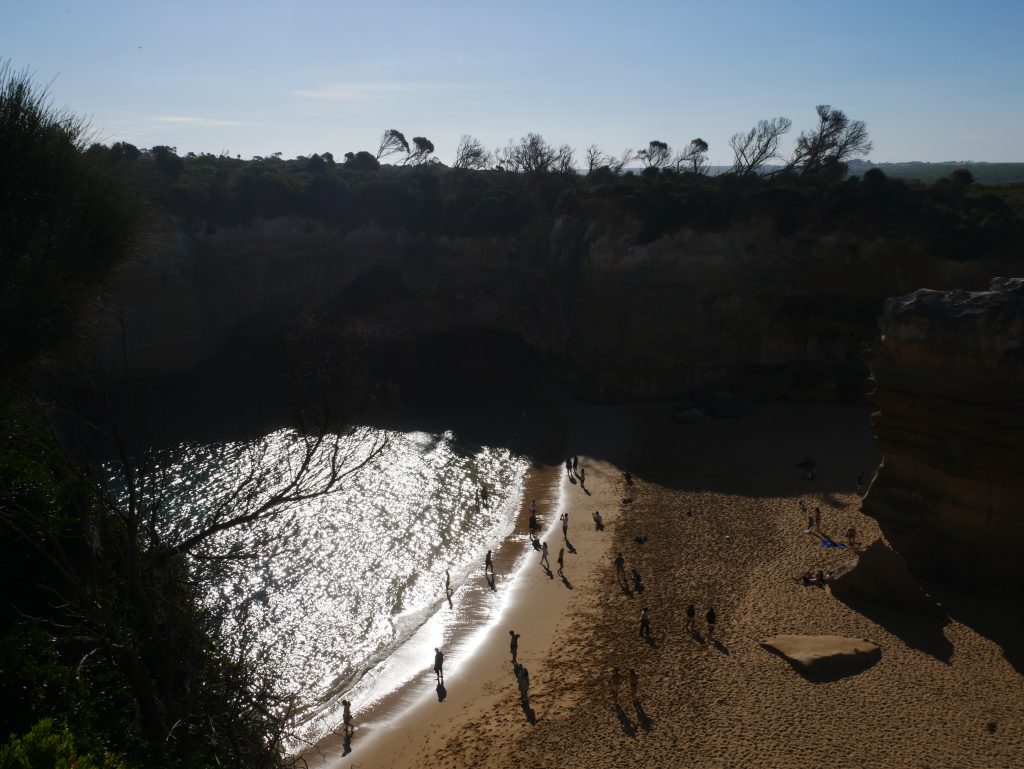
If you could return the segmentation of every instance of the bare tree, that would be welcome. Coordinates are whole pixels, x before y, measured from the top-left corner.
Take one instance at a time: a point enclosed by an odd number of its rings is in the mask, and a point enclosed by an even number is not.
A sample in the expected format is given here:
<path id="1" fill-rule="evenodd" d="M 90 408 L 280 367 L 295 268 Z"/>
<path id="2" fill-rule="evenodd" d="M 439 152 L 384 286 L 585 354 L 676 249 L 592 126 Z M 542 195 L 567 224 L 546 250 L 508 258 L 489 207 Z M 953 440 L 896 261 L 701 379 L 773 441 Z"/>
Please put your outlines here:
<path id="1" fill-rule="evenodd" d="M 428 139 L 424 137 L 414 137 L 413 140 L 412 150 L 403 164 L 418 165 L 431 162 L 435 148 L 433 143 Z"/>
<path id="2" fill-rule="evenodd" d="M 480 141 L 469 135 L 462 135 L 456 150 L 455 160 L 451 168 L 470 170 L 482 170 L 488 168 L 491 162 L 491 155 Z"/>
<path id="3" fill-rule="evenodd" d="M 671 148 L 667 143 L 657 140 L 653 140 L 649 142 L 648 147 L 637 152 L 636 158 L 643 162 L 646 167 L 661 168 L 669 164 L 672 157 L 672 152 Z"/>
<path id="4" fill-rule="evenodd" d="M 707 157 L 709 146 L 704 140 L 698 137 L 692 140 L 682 152 L 677 153 L 673 161 L 673 166 L 679 171 L 701 175 L 706 174 L 709 166 L 709 161 Z"/>
<path id="5" fill-rule="evenodd" d="M 568 145 L 562 145 L 557 148 L 551 145 L 539 134 L 531 133 L 517 141 L 510 140 L 508 146 L 498 149 L 494 154 L 496 169 L 517 173 L 535 174 L 555 172 L 560 173 L 571 173 L 575 171 L 574 158 L 574 150 Z"/>
<path id="6" fill-rule="evenodd" d="M 596 144 L 592 144 L 585 150 L 584 157 L 584 165 L 587 175 L 589 175 L 599 168 L 610 165 L 610 159 L 598 148 Z"/>
<path id="7" fill-rule="evenodd" d="M 611 171 L 616 175 L 622 174 L 624 170 L 633 160 L 637 159 L 637 156 L 631 148 L 628 148 L 617 158 L 608 157 L 608 165 Z"/>
<path id="8" fill-rule="evenodd" d="M 787 169 L 803 176 L 816 173 L 826 169 L 842 169 L 847 160 L 868 154 L 872 148 L 865 123 L 860 120 L 850 120 L 844 112 L 827 105 L 817 105 L 816 110 L 818 117 L 818 124 L 814 130 L 802 132 L 797 140 L 795 148 Z"/>
<path id="9" fill-rule="evenodd" d="M 791 128 L 791 120 L 783 116 L 761 121 L 746 133 L 740 132 L 733 135 L 729 142 L 734 154 L 734 163 L 731 170 L 734 175 L 745 176 L 755 174 L 769 161 L 779 157 L 778 149 L 781 138 Z"/>
<path id="10" fill-rule="evenodd" d="M 385 157 L 403 152 L 408 155 L 410 151 L 409 145 L 403 134 L 399 131 L 395 129 L 387 129 L 382 135 L 377 153 L 375 157 L 378 161 Z"/>

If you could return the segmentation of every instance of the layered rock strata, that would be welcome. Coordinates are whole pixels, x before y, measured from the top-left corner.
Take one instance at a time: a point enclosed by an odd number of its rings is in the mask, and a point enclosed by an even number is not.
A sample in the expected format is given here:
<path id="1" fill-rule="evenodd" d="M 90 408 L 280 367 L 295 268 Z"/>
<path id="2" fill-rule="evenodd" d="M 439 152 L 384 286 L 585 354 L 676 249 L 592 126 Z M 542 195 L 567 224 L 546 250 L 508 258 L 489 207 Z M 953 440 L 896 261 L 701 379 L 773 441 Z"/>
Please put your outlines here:
<path id="1" fill-rule="evenodd" d="M 888 539 L 916 570 L 962 582 L 998 584 L 1016 588 L 1024 585 L 1024 560 L 1020 556 L 1024 539 L 1024 278 L 995 278 L 987 292 L 922 290 L 887 301 L 880 323 L 882 335 L 870 364 L 875 387 L 872 397 L 880 409 L 872 418 L 883 461 L 864 501 L 864 511 L 878 519 Z"/>

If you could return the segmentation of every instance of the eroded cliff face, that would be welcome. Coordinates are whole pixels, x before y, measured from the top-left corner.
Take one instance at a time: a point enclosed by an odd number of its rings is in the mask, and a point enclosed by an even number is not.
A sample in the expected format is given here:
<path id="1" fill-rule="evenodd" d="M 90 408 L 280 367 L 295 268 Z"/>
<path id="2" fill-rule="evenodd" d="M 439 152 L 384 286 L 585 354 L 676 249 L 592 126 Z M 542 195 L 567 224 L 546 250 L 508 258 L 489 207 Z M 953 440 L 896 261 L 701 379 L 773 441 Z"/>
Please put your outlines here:
<path id="1" fill-rule="evenodd" d="M 876 385 L 872 398 L 880 410 L 872 418 L 884 460 L 864 501 L 864 510 L 878 519 L 888 539 L 918 570 L 963 581 L 995 583 L 1011 587 L 1024 586 L 1024 563 L 1019 556 L 1024 535 L 1024 279 L 994 278 L 990 290 L 976 292 L 923 290 L 887 300 L 881 322 L 882 338 L 869 365 Z"/>
<path id="2" fill-rule="evenodd" d="M 415 349 L 420 355 L 463 334 L 524 346 L 541 364 L 585 398 L 604 401 L 674 398 L 698 388 L 733 388 L 764 397 L 845 400 L 861 398 L 865 376 L 861 346 L 874 335 L 873 321 L 884 298 L 919 285 L 978 285 L 991 266 L 940 261 L 894 242 L 865 242 L 852 232 L 808 239 L 779 237 L 770 223 L 754 223 L 720 232 L 682 231 L 645 244 L 638 241 L 639 227 L 631 222 L 586 221 L 565 217 L 537 222 L 511 238 L 416 237 L 367 227 L 343 235 L 301 218 L 276 219 L 211 234 L 186 233 L 172 223 L 145 259 L 123 267 L 106 287 L 104 299 L 93 311 L 84 342 L 97 366 L 111 377 L 123 370 L 122 338 L 128 338 L 130 375 L 145 378 L 179 376 L 228 352 L 257 356 L 279 336 L 281 325 L 309 311 L 344 319 L 357 329 L 368 349 Z"/>

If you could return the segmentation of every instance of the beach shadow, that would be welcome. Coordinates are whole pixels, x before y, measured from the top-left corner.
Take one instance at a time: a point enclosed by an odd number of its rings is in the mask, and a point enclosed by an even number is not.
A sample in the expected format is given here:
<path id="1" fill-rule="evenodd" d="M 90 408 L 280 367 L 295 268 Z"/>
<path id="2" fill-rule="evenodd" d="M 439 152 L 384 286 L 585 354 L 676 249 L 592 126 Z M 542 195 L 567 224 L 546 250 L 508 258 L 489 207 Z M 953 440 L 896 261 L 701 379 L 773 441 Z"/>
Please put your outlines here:
<path id="1" fill-rule="evenodd" d="M 636 729 L 623 709 L 620 705 L 616 704 L 615 707 L 617 716 L 621 726 L 626 735 L 632 738 L 636 738 Z"/>
<path id="2" fill-rule="evenodd" d="M 633 704 L 636 712 L 639 725 L 643 730 L 649 732 L 653 730 L 653 722 L 644 709 L 642 703 L 638 700 L 634 700 Z"/>
<path id="3" fill-rule="evenodd" d="M 549 578 L 553 580 L 554 579 L 554 575 L 550 567 L 546 567 L 542 565 L 542 567 Z"/>
<path id="4" fill-rule="evenodd" d="M 576 485 L 577 483 L 576 479 L 574 477 L 570 476 L 569 475 L 569 480 L 571 484 Z"/>
<path id="5" fill-rule="evenodd" d="M 573 589 L 573 586 L 571 582 L 564 575 L 561 575 L 561 580 L 565 587 L 571 590 Z"/>
<path id="6" fill-rule="evenodd" d="M 496 579 L 493 574 L 489 576 L 484 575 L 491 590 L 496 592 Z"/>
<path id="7" fill-rule="evenodd" d="M 531 542 L 533 546 L 534 550 L 539 551 L 543 548 L 539 540 L 535 538 L 531 538 Z"/>
<path id="8" fill-rule="evenodd" d="M 351 742 L 351 736 L 346 733 L 343 738 L 343 751 L 342 756 L 346 756 L 351 753 L 352 749 Z"/>
<path id="9" fill-rule="evenodd" d="M 447 691 L 445 687 L 443 682 L 438 682 L 436 688 L 436 692 L 439 702 L 443 702 L 447 695 Z"/>
<path id="10" fill-rule="evenodd" d="M 623 582 L 619 582 L 618 584 L 624 594 L 628 597 L 633 597 L 633 593 L 629 586 Z"/>
<path id="11" fill-rule="evenodd" d="M 727 656 L 731 655 L 730 654 L 730 650 L 724 643 L 717 639 L 712 639 L 712 645 L 721 653 Z"/>
<path id="12" fill-rule="evenodd" d="M 953 644 L 945 637 L 944 630 L 949 621 L 948 617 L 931 617 L 912 614 L 881 606 L 863 599 L 845 598 L 835 597 L 851 609 L 898 638 L 906 645 L 930 655 L 943 663 L 950 664 L 954 649 Z"/>
<path id="13" fill-rule="evenodd" d="M 648 645 L 652 648 L 656 648 L 657 644 L 655 637 L 649 635 L 644 638 Z"/>
<path id="14" fill-rule="evenodd" d="M 536 715 L 534 710 L 530 706 L 528 702 L 524 701 L 521 704 L 522 709 L 527 721 L 532 725 L 536 725 Z"/>
<path id="15" fill-rule="evenodd" d="M 584 491 L 587 496 L 592 496 L 591 492 L 585 487 L 581 485 L 581 489 Z"/>
<path id="16" fill-rule="evenodd" d="M 595 521 L 595 530 L 601 532 L 599 531 L 604 531 L 604 527 L 605 528 L 603 523 L 596 523 Z"/>
<path id="17" fill-rule="evenodd" d="M 701 634 L 696 629 L 692 629 L 689 631 L 692 638 L 696 641 L 701 644 L 705 644 L 705 640 Z"/>
<path id="18" fill-rule="evenodd" d="M 930 583 L 927 589 L 941 604 L 951 618 L 991 640 L 1001 648 L 1005 659 L 1019 674 L 1024 675 L 1024 615 L 1020 610 L 1024 596 L 1009 589 L 1001 590 L 980 590 L 973 592 L 955 592 L 950 588 Z"/>
<path id="19" fill-rule="evenodd" d="M 566 548 L 570 554 L 576 554 L 577 552 L 575 548 L 570 541 L 566 537 L 565 542 Z"/>

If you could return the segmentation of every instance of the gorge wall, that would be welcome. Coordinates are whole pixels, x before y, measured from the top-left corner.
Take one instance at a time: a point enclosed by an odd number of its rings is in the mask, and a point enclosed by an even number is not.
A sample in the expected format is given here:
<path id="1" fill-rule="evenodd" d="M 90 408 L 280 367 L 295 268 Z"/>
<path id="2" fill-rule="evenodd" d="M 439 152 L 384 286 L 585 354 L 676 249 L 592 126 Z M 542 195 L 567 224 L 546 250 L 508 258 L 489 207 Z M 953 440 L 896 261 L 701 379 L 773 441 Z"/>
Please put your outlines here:
<path id="1" fill-rule="evenodd" d="M 872 399 L 880 408 L 873 421 L 883 461 L 865 499 L 864 510 L 879 521 L 888 539 L 918 571 L 963 582 L 993 583 L 1012 588 L 1024 587 L 1024 564 L 1019 557 L 1024 534 L 1024 279 L 996 278 L 987 292 L 921 290 L 887 301 L 880 323 L 882 334 L 870 364 L 875 387 Z"/>
<path id="2" fill-rule="evenodd" d="M 280 341 L 282 325 L 309 311 L 342 319 L 360 336 L 366 348 L 426 356 L 467 335 L 494 340 L 494 346 L 521 345 L 579 396 L 598 401 L 677 398 L 700 388 L 733 388 L 759 397 L 828 400 L 858 400 L 864 393 L 863 344 L 874 337 L 874 321 L 884 298 L 922 285 L 982 287 L 998 265 L 938 260 L 916 249 L 911 239 L 867 241 L 852 231 L 812 237 L 780 237 L 768 221 L 720 231 L 682 231 L 643 243 L 635 223 L 562 217 L 538 220 L 508 238 L 415 236 L 369 225 L 341 234 L 320 223 L 294 217 L 258 220 L 244 227 L 189 232 L 172 219 L 154 238 L 144 257 L 118 269 L 87 316 L 81 344 L 91 363 L 108 377 L 174 378 L 225 356 L 258 358 Z"/>

